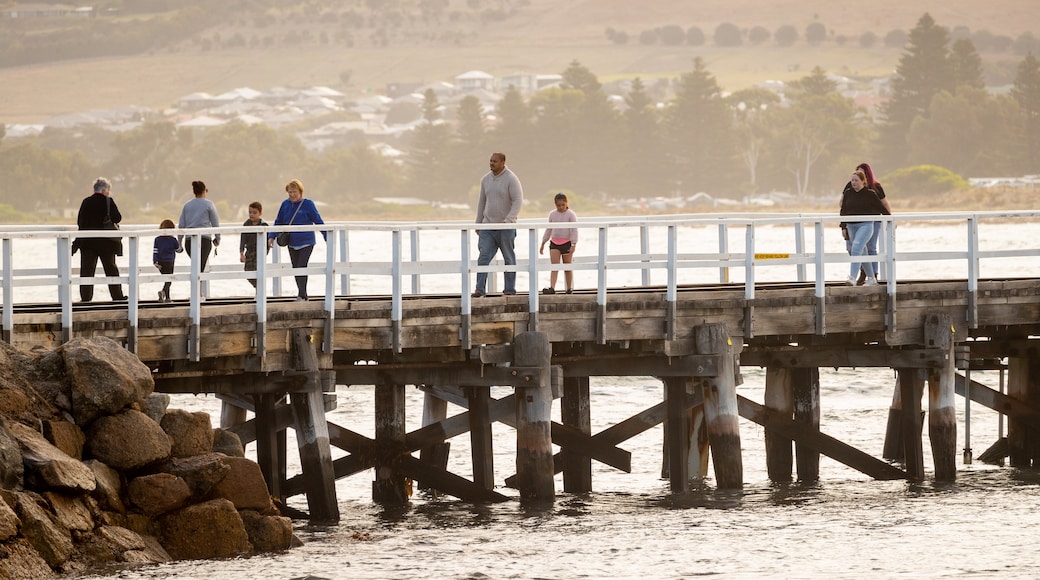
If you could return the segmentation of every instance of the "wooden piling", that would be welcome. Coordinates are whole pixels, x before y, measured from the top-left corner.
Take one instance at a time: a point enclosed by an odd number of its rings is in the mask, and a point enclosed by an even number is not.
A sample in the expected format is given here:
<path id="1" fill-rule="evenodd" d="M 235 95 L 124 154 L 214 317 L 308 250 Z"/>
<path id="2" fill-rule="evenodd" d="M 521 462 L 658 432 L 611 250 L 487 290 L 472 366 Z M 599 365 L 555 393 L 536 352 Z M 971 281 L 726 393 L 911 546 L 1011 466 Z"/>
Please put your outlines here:
<path id="1" fill-rule="evenodd" d="M 784 417 L 789 418 L 793 416 L 793 401 L 792 382 L 794 378 L 793 368 L 766 367 L 764 405 L 769 409 Z M 767 471 L 769 479 L 774 482 L 789 482 L 792 478 L 793 455 L 792 450 L 792 441 L 778 434 L 766 426 L 765 431 L 765 444 Z"/>
<path id="2" fill-rule="evenodd" d="M 490 391 L 489 387 L 466 387 L 465 390 L 469 404 L 469 415 L 471 446 L 471 458 L 473 469 L 473 482 L 484 489 L 491 490 L 494 486 L 494 459 L 493 442 L 491 421 L 489 415 Z"/>
<path id="3" fill-rule="evenodd" d="M 899 378 L 900 394 L 903 409 L 901 430 L 903 435 L 904 461 L 907 479 L 911 481 L 923 481 L 924 477 L 923 462 L 923 450 L 921 436 L 922 425 L 921 406 L 921 399 L 923 391 L 925 369 L 898 369 Z"/>
<path id="4" fill-rule="evenodd" d="M 405 453 L 405 418 L 404 385 L 396 384 L 376 384 L 375 389 L 375 441 L 380 451 L 375 460 L 375 477 L 372 488 L 373 501 L 392 505 L 407 503 L 407 497 L 405 476 L 395 468 L 396 455 Z"/>
<path id="5" fill-rule="evenodd" d="M 955 405 L 955 379 L 956 373 L 954 351 L 954 330 L 952 318 L 947 313 L 931 314 L 925 322 L 925 339 L 927 347 L 940 349 L 948 353 L 942 368 L 928 370 L 929 398 L 928 424 L 936 481 L 952 481 L 956 479 L 957 435 Z"/>
<path id="6" fill-rule="evenodd" d="M 683 377 L 664 377 L 666 396 L 667 416 L 666 414 L 667 459 L 670 488 L 672 492 L 683 492 L 690 490 L 689 459 L 689 449 L 690 445 L 688 420 L 689 416 L 685 407 L 687 379 Z"/>
<path id="7" fill-rule="evenodd" d="M 719 322 L 696 327 L 696 348 L 700 354 L 718 354 L 718 375 L 703 380 L 705 418 L 708 428 L 708 437 L 717 483 L 720 488 L 742 488 L 743 481 L 734 360 L 732 343 L 725 325 Z"/>
<path id="8" fill-rule="evenodd" d="M 897 373 L 892 401 L 890 405 L 882 454 L 883 459 L 903 462 L 904 458 L 904 445 L 902 428 L 903 416 L 900 382 Z"/>
<path id="9" fill-rule="evenodd" d="M 563 424 L 577 430 L 586 435 L 591 435 L 590 392 L 590 384 L 589 377 L 565 377 L 563 384 L 563 396 L 561 400 L 561 419 Z M 563 449 L 560 454 L 563 465 L 563 477 L 564 491 L 571 493 L 586 493 L 592 491 L 592 478 L 591 457 L 572 450 Z"/>
<path id="10" fill-rule="evenodd" d="M 290 393 L 290 399 L 295 420 L 296 436 L 311 520 L 324 523 L 337 523 L 340 517 L 335 487 L 335 476 L 333 471 L 329 433 L 325 415 L 324 393 L 315 350 L 308 329 L 294 329 L 292 346 L 294 370 L 307 376 L 306 391 Z"/>
<path id="11" fill-rule="evenodd" d="M 1025 468 L 1040 466 L 1040 440 L 1032 428 L 1030 420 L 1010 415 L 1008 419 L 1008 429 L 1007 433 L 1009 465 L 1012 467 Z M 1040 406 L 1040 387 L 1037 383 L 1040 379 L 1040 361 L 1032 357 L 1008 356 L 1008 370 L 1007 393 L 1010 398 Z"/>
<path id="12" fill-rule="evenodd" d="M 270 495 L 282 500 L 286 499 L 282 490 L 287 475 L 285 450 L 286 446 L 285 429 L 279 429 L 276 420 L 276 407 L 284 398 L 284 394 L 256 394 L 254 398 L 254 406 L 256 410 L 257 453 L 257 462 L 266 481 Z"/>
<path id="13" fill-rule="evenodd" d="M 447 401 L 438 397 L 427 390 L 424 395 L 422 422 L 423 428 L 447 419 Z M 423 447 L 420 451 L 420 461 L 442 469 L 446 469 L 451 442 L 443 441 L 435 444 Z M 427 490 L 433 489 L 432 485 L 427 481 L 418 481 L 418 489 Z"/>
<path id="14" fill-rule="evenodd" d="M 541 384 L 537 386 L 514 385 L 516 394 L 517 468 L 517 484 L 522 500 L 533 500 L 551 503 L 555 498 L 553 457 L 551 435 L 551 410 L 552 398 L 550 369 L 551 347 L 547 334 L 543 332 L 525 332 L 514 337 L 514 361 L 515 366 L 542 367 Z"/>
<path id="15" fill-rule="evenodd" d="M 820 429 L 820 388 L 819 369 L 815 367 L 797 367 L 792 369 L 793 378 L 792 385 L 794 406 L 793 413 L 794 421 L 806 425 L 814 431 L 818 433 Z M 819 472 L 820 452 L 798 441 L 795 445 L 796 457 L 796 469 L 799 481 L 806 482 L 813 482 L 819 480 Z"/>

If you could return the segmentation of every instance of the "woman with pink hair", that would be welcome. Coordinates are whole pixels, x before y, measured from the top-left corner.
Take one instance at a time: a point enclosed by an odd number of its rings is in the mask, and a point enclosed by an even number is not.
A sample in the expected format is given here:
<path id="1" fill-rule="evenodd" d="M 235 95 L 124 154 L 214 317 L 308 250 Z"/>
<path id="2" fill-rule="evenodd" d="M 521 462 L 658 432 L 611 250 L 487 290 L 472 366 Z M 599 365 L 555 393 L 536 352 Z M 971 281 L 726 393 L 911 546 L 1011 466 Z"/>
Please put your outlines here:
<path id="1" fill-rule="evenodd" d="M 871 167 L 868 163 L 864 162 L 856 166 L 856 171 L 862 171 L 865 176 L 865 184 L 867 188 L 874 191 L 889 214 L 891 213 L 891 207 L 881 183 L 876 180 L 874 173 Z M 877 244 L 881 229 L 881 222 L 875 222 L 872 236 L 867 242 L 866 247 L 867 255 L 877 256 Z M 866 279 L 866 271 L 861 268 L 857 283 L 859 285 L 863 285 Z M 851 251 L 851 241 L 847 233 L 843 231 L 846 242 L 847 251 Z M 846 185 L 843 191 L 843 195 L 852 188 L 852 184 L 850 180 Z M 872 266 L 875 273 L 879 272 L 878 265 L 875 261 Z"/>

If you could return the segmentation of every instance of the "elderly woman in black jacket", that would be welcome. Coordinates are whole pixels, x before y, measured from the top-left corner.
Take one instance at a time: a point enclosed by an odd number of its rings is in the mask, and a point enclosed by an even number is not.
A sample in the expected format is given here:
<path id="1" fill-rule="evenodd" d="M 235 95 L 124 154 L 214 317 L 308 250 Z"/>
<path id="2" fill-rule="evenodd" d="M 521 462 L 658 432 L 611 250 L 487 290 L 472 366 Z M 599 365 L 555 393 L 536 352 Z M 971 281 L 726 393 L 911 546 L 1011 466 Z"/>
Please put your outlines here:
<path id="1" fill-rule="evenodd" d="M 78 230 L 117 230 L 122 217 L 115 201 L 110 198 L 111 182 L 102 177 L 94 181 L 93 194 L 82 200 L 77 219 Z M 120 237 L 108 238 L 77 238 L 73 245 L 73 252 L 77 250 L 81 253 L 80 277 L 93 277 L 99 260 L 107 277 L 119 277 L 119 271 L 115 261 L 116 256 L 123 253 L 122 241 Z M 126 301 L 121 284 L 109 284 L 109 291 L 113 301 Z M 93 297 L 93 284 L 82 284 L 79 289 L 82 302 L 90 302 Z"/>

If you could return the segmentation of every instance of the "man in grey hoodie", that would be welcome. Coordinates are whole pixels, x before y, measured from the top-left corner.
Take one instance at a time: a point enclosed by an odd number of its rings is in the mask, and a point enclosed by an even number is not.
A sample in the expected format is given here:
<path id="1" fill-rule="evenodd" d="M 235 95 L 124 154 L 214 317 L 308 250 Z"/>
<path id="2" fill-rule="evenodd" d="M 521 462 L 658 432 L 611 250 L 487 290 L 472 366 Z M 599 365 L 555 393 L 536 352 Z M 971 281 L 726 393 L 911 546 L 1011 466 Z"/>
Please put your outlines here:
<path id="1" fill-rule="evenodd" d="M 489 164 L 491 170 L 482 177 L 476 217 L 476 223 L 515 223 L 523 201 L 523 193 L 519 178 L 505 165 L 506 157 L 503 153 L 492 153 Z M 487 229 L 477 230 L 479 255 L 477 262 L 478 266 L 487 266 L 500 250 L 505 265 L 516 265 L 516 258 L 514 248 L 516 229 Z M 515 295 L 516 272 L 504 272 L 504 295 Z M 487 272 L 478 272 L 476 280 L 476 286 L 473 297 L 484 297 L 486 290 Z"/>

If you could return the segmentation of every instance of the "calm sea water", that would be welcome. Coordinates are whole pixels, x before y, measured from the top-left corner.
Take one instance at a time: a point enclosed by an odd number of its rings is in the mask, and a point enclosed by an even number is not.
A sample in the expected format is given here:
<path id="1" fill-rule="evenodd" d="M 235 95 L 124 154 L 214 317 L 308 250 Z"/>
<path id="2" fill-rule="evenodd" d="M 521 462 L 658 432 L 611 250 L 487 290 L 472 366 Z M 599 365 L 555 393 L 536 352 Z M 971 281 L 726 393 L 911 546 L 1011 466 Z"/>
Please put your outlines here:
<path id="1" fill-rule="evenodd" d="M 407 506 L 387 509 L 370 502 L 371 470 L 337 482 L 342 521 L 333 527 L 295 523 L 304 545 L 289 552 L 223 561 L 189 561 L 125 570 L 108 570 L 86 577 L 231 579 L 246 578 L 683 578 L 695 576 L 815 578 L 908 577 L 1040 577 L 1040 553 L 1035 546 L 1035 529 L 1040 523 L 1040 473 L 959 461 L 956 483 L 932 483 L 930 447 L 925 433 L 924 449 L 927 477 L 925 483 L 878 482 L 823 456 L 818 483 L 772 485 L 766 477 L 763 432 L 756 424 L 740 420 L 745 485 L 740 491 L 717 491 L 712 477 L 690 493 L 673 494 L 660 476 L 662 428 L 655 428 L 619 445 L 632 453 L 632 473 L 622 473 L 594 462 L 592 494 L 567 495 L 558 476 L 556 504 L 534 509 L 516 500 L 494 505 L 473 505 L 447 497 L 413 496 Z M 822 431 L 879 457 L 895 378 L 891 369 L 821 369 Z M 591 386 L 594 433 L 662 400 L 662 386 L 650 377 L 594 378 Z M 372 387 L 341 387 L 330 420 L 369 436 L 374 433 Z M 962 245 L 967 233 L 961 223 L 936 226 L 900 226 L 900 241 L 912 240 L 918 249 L 951 249 Z M 964 441 L 964 401 L 957 399 L 959 446 L 971 446 L 976 457 L 998 438 L 998 417 L 976 404 L 971 409 L 971 442 Z M 496 490 L 515 499 L 518 494 L 501 483 L 515 468 L 513 430 L 494 425 Z M 989 248 L 1035 247 L 1038 227 L 1029 223 L 985 229 L 983 239 Z M 900 264 L 900 278 L 965 277 L 963 263 Z M 1018 258 L 983 267 L 982 276 L 1040 276 L 1040 260 Z M 171 406 L 209 413 L 217 423 L 220 403 L 209 396 L 175 396 Z M 448 469 L 470 478 L 468 436 L 453 438 Z M 760 402 L 763 398 L 764 370 L 745 366 L 740 394 Z M 423 393 L 407 389 L 408 429 L 420 426 Z M 759 252 L 782 251 L 784 235 L 762 232 Z M 997 372 L 973 372 L 972 378 L 997 389 L 1001 377 Z M 357 281 L 355 291 L 380 292 L 383 280 Z M 703 234 L 704 251 L 714 251 L 718 235 L 713 229 Z M 594 285 L 593 273 L 579 273 L 578 286 Z M 233 266 L 236 255 L 229 251 L 216 260 Z M 841 240 L 828 240 L 827 251 L 842 251 Z M 836 265 L 827 277 L 840 281 L 844 272 Z M 730 243 L 735 252 L 743 249 L 742 233 Z M 296 496 L 289 504 L 306 510 L 305 498 Z M 771 276 L 791 280 L 792 267 Z M 298 471 L 298 459 L 290 452 L 290 473 Z M 446 278 L 445 288 L 458 288 L 458 279 Z M 494 389 L 493 396 L 505 396 L 509 389 Z M 638 237 L 627 241 L 638 249 Z M 449 415 L 461 411 L 449 404 Z"/>

